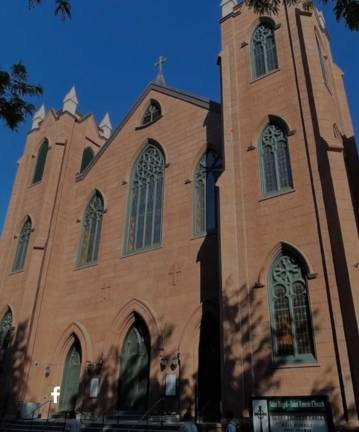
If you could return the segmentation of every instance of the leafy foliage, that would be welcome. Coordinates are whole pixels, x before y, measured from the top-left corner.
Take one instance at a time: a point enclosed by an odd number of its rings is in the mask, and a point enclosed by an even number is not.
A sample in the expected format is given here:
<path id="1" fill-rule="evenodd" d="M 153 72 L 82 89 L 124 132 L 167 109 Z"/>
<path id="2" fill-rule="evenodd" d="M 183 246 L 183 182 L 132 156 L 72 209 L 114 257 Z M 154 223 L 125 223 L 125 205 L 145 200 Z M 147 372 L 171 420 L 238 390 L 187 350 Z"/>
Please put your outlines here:
<path id="1" fill-rule="evenodd" d="M 27 95 L 31 97 L 41 95 L 42 93 L 42 88 L 36 85 L 32 85 L 27 82 L 27 72 L 25 66 L 20 62 L 11 66 L 10 73 L 4 70 L 0 70 L 0 118 L 6 125 L 8 127 L 13 130 L 24 120 L 27 115 L 32 114 L 35 107 L 24 99 Z"/>

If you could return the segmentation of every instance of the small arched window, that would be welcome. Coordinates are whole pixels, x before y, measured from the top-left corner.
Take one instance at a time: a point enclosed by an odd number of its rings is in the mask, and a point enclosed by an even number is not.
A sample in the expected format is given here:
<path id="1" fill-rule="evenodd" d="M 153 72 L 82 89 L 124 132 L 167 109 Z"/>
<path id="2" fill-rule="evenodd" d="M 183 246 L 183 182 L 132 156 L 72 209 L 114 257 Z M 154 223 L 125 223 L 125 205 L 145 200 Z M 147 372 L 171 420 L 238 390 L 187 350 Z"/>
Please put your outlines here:
<path id="1" fill-rule="evenodd" d="M 36 183 L 41 181 L 42 180 L 46 162 L 47 155 L 49 147 L 48 142 L 46 139 L 41 145 L 38 152 L 37 157 L 34 173 L 32 183 Z"/>
<path id="2" fill-rule="evenodd" d="M 262 133 L 261 137 L 260 150 L 261 179 L 263 196 L 287 191 L 293 188 L 292 174 L 289 154 L 287 134 L 285 130 L 276 124 L 271 123 L 267 126 Z"/>
<path id="3" fill-rule="evenodd" d="M 194 177 L 193 206 L 193 232 L 194 236 L 202 235 L 215 232 L 217 227 L 217 220 L 216 216 L 217 212 L 216 199 L 216 192 L 215 188 L 216 182 L 222 170 L 222 161 L 220 156 L 215 152 L 210 150 L 203 155 L 197 164 Z"/>
<path id="4" fill-rule="evenodd" d="M 13 317 L 11 310 L 8 307 L 8 309 L 0 322 L 0 352 L 6 350 L 9 344 L 10 340 Z"/>
<path id="5" fill-rule="evenodd" d="M 152 99 L 144 114 L 142 120 L 142 126 L 152 123 L 161 117 L 161 108 L 160 104 L 156 101 Z"/>
<path id="6" fill-rule="evenodd" d="M 27 251 L 30 237 L 32 230 L 32 223 L 30 218 L 28 217 L 25 222 L 21 230 L 18 240 L 13 266 L 12 270 L 13 272 L 22 271 L 24 267 Z"/>
<path id="7" fill-rule="evenodd" d="M 96 192 L 91 199 L 85 210 L 82 229 L 77 266 L 82 266 L 96 263 L 98 255 L 102 221 L 104 210 L 104 204 L 103 199 L 100 193 Z"/>
<path id="8" fill-rule="evenodd" d="M 315 361 L 314 351 L 313 334 L 308 296 L 307 275 L 300 262 L 295 257 L 288 253 L 284 252 L 277 256 L 273 262 L 270 270 L 269 279 L 269 296 L 271 316 L 271 323 L 273 339 L 273 351 L 275 359 L 282 361 Z"/>
<path id="9" fill-rule="evenodd" d="M 94 157 L 94 153 L 91 147 L 86 147 L 83 152 L 81 165 L 80 172 L 80 173 L 84 171 L 84 170 L 90 163 Z"/>
<path id="10" fill-rule="evenodd" d="M 254 79 L 264 75 L 278 68 L 278 64 L 274 31 L 273 26 L 268 22 L 260 24 L 255 30 L 252 37 L 251 53 L 252 57 L 253 77 Z"/>
<path id="11" fill-rule="evenodd" d="M 157 145 L 150 143 L 145 148 L 137 160 L 132 171 L 128 215 L 127 238 L 127 243 L 126 252 L 129 253 L 159 246 L 161 242 L 162 220 L 163 194 L 163 189 L 165 162 L 164 155 Z"/>
<path id="12" fill-rule="evenodd" d="M 316 36 L 316 42 L 319 56 L 321 68 L 323 79 L 326 85 L 329 85 L 328 75 L 327 64 L 323 51 L 322 46 L 317 35 Z"/>

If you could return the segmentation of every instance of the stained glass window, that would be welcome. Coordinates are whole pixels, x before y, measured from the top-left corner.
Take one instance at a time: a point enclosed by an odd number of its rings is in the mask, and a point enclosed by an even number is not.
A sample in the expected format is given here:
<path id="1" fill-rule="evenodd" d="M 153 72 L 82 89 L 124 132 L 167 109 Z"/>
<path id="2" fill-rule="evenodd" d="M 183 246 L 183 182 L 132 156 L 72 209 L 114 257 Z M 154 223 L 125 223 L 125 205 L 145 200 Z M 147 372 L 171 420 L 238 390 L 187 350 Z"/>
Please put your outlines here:
<path id="1" fill-rule="evenodd" d="M 9 343 L 11 333 L 12 323 L 13 318 L 12 313 L 10 309 L 9 308 L 3 317 L 0 323 L 0 351 L 5 350 L 7 347 Z"/>
<path id="2" fill-rule="evenodd" d="M 78 261 L 78 266 L 81 266 L 95 263 L 97 259 L 100 239 L 102 220 L 104 209 L 103 199 L 100 193 L 96 192 L 90 201 L 85 211 L 82 229 Z"/>
<path id="3" fill-rule="evenodd" d="M 193 234 L 196 236 L 217 231 L 216 230 L 216 213 L 217 209 L 216 202 L 216 194 L 215 185 L 218 177 L 222 170 L 222 161 L 219 155 L 213 151 L 207 151 L 202 157 L 198 163 L 196 168 L 194 177 L 193 206 Z"/>
<path id="4" fill-rule="evenodd" d="M 273 338 L 273 345 L 274 357 L 279 360 L 284 359 L 296 361 L 301 360 L 314 360 L 313 334 L 312 329 L 307 287 L 307 281 L 305 272 L 297 260 L 288 254 L 281 254 L 275 260 L 272 265 L 269 278 L 270 293 L 271 319 Z"/>
<path id="5" fill-rule="evenodd" d="M 46 160 L 49 146 L 48 147 L 48 142 L 46 139 L 41 145 L 38 152 L 32 183 L 36 183 L 41 181 L 42 179 L 45 167 Z"/>
<path id="6" fill-rule="evenodd" d="M 32 229 L 32 224 L 30 218 L 27 218 L 23 226 L 18 239 L 17 247 L 12 270 L 14 272 L 23 270 L 25 262 L 29 241 Z"/>
<path id="7" fill-rule="evenodd" d="M 270 72 L 278 68 L 278 64 L 277 57 L 275 40 L 274 31 L 272 27 L 269 23 L 261 23 L 256 29 L 253 34 L 252 39 L 252 49 L 253 77 L 257 78 Z"/>
<path id="8" fill-rule="evenodd" d="M 159 147 L 151 143 L 147 145 L 136 162 L 132 173 L 129 206 L 127 246 L 127 253 L 132 253 L 136 251 L 159 246 L 161 242 L 162 212 L 163 200 L 163 188 L 165 163 L 163 154 Z"/>
<path id="9" fill-rule="evenodd" d="M 269 124 L 264 130 L 261 137 L 260 153 L 261 163 L 261 175 L 262 191 L 263 195 L 267 195 L 292 189 L 293 185 L 291 168 L 288 145 L 287 134 L 284 130 L 275 124 Z"/>
<path id="10" fill-rule="evenodd" d="M 80 172 L 81 172 L 89 165 L 92 160 L 94 156 L 94 153 L 91 147 L 86 147 L 83 152 L 81 165 Z"/>
<path id="11" fill-rule="evenodd" d="M 142 125 L 150 124 L 151 123 L 158 119 L 161 115 L 161 108 L 158 102 L 152 100 L 146 110 L 142 120 Z"/>
<path id="12" fill-rule="evenodd" d="M 316 37 L 317 48 L 318 50 L 319 56 L 322 74 L 324 82 L 328 85 L 328 72 L 327 67 L 326 60 L 324 56 L 322 47 L 317 36 Z"/>

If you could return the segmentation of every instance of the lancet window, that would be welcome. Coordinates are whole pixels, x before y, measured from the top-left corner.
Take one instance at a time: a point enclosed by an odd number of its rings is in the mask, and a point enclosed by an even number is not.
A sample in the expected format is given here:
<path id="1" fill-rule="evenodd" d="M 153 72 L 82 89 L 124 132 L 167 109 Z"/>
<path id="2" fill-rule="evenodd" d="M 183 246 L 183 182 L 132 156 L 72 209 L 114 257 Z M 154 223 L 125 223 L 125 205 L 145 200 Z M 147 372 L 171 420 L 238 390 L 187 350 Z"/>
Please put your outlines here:
<path id="1" fill-rule="evenodd" d="M 22 228 L 19 236 L 12 270 L 13 272 L 22 271 L 24 267 L 30 237 L 32 230 L 32 223 L 30 218 L 27 218 Z"/>
<path id="2" fill-rule="evenodd" d="M 273 26 L 269 23 L 261 23 L 255 30 L 252 37 L 252 44 L 251 48 L 253 68 L 253 78 L 258 78 L 278 68 L 278 64 L 275 40 L 274 31 Z"/>

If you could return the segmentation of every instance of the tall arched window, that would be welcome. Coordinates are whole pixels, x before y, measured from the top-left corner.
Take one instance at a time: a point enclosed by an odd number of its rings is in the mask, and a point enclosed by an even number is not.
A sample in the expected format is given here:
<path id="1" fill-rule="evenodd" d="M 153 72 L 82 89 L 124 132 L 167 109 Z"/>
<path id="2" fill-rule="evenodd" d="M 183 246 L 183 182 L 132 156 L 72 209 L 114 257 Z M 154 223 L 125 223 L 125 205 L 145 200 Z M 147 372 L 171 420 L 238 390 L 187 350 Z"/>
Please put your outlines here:
<path id="1" fill-rule="evenodd" d="M 323 51 L 321 44 L 317 35 L 316 36 L 316 42 L 319 56 L 321 68 L 323 79 L 326 85 L 329 85 L 328 77 L 328 73 L 326 60 L 324 56 Z"/>
<path id="2" fill-rule="evenodd" d="M 49 147 L 48 142 L 46 139 L 41 145 L 38 152 L 37 157 L 34 173 L 32 183 L 36 183 L 41 181 L 42 179 L 45 167 L 46 160 Z"/>
<path id="3" fill-rule="evenodd" d="M 146 110 L 142 119 L 142 125 L 146 125 L 152 123 L 161 117 L 161 108 L 160 104 L 156 101 L 152 99 Z"/>
<path id="4" fill-rule="evenodd" d="M 126 252 L 129 253 L 159 246 L 161 242 L 163 194 L 163 189 L 165 162 L 163 153 L 157 145 L 149 143 L 145 148 L 135 163 L 132 174 L 130 190 L 129 207 L 127 234 L 127 245 Z"/>
<path id="5" fill-rule="evenodd" d="M 28 217 L 25 222 L 21 230 L 18 240 L 17 247 L 12 270 L 14 272 L 23 270 L 25 262 L 29 241 L 32 229 L 32 223 L 30 218 Z"/>
<path id="6" fill-rule="evenodd" d="M 251 49 L 253 73 L 253 78 L 257 78 L 270 72 L 278 68 L 277 54 L 276 49 L 275 39 L 273 26 L 268 22 L 264 23 L 261 23 L 255 30 L 252 37 L 252 44 Z"/>
<path id="7" fill-rule="evenodd" d="M 264 130 L 261 135 L 260 152 L 261 177 L 262 191 L 263 195 L 268 195 L 281 192 L 284 192 L 293 188 L 293 184 L 290 160 L 289 154 L 287 134 L 282 128 L 275 124 L 269 124 Z"/>
<path id="8" fill-rule="evenodd" d="M 89 165 L 92 160 L 94 156 L 94 153 L 91 147 L 86 147 L 83 152 L 81 164 L 80 173 Z"/>
<path id="9" fill-rule="evenodd" d="M 271 323 L 273 339 L 273 353 L 275 358 L 280 361 L 314 361 L 314 353 L 313 334 L 308 296 L 307 275 L 300 262 L 295 257 L 285 252 L 278 255 L 272 264 L 269 277 L 269 295 L 271 315 Z"/>
<path id="10" fill-rule="evenodd" d="M 220 156 L 215 152 L 211 150 L 205 153 L 197 164 L 194 177 L 193 206 L 193 234 L 196 236 L 217 231 L 216 230 L 216 196 L 215 185 L 218 177 L 222 170 L 222 161 Z"/>
<path id="11" fill-rule="evenodd" d="M 77 265 L 80 266 L 96 263 L 97 259 L 100 239 L 102 220 L 104 209 L 104 204 L 103 199 L 100 193 L 96 191 L 94 195 L 87 206 L 84 214 L 78 259 Z"/>
<path id="12" fill-rule="evenodd" d="M 4 351 L 8 347 L 10 339 L 13 317 L 12 313 L 10 309 L 8 309 L 0 322 L 0 352 Z"/>

